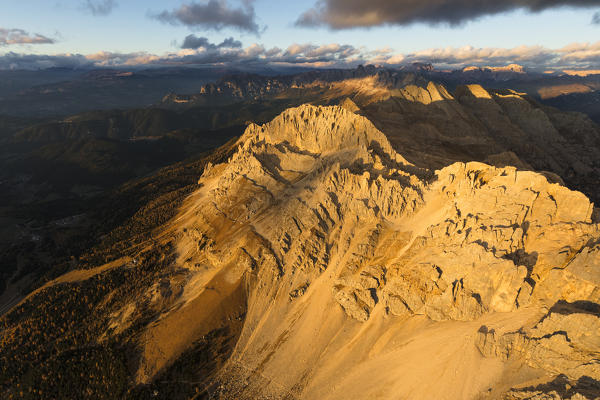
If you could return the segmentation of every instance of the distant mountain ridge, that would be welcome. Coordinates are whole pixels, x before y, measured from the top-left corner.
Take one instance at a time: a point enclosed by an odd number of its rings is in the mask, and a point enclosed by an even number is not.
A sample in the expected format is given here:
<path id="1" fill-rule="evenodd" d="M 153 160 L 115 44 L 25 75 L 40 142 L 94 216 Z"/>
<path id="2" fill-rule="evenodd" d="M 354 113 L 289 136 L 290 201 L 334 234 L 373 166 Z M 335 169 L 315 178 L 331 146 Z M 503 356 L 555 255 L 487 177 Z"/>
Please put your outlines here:
<path id="1" fill-rule="evenodd" d="M 314 104 L 339 104 L 349 97 L 358 108 L 358 113 L 367 116 L 409 160 L 422 167 L 439 168 L 457 161 L 475 160 L 502 165 L 516 165 L 522 168 L 551 172 L 561 177 L 572 187 L 582 190 L 599 202 L 600 194 L 595 188 L 599 183 L 600 167 L 598 156 L 600 152 L 599 127 L 582 114 L 570 113 L 552 109 L 522 91 L 502 88 L 507 82 L 502 77 L 494 81 L 500 88 L 488 91 L 480 84 L 462 84 L 473 71 L 468 71 L 463 75 L 451 72 L 448 76 L 427 68 L 416 71 L 400 71 L 368 66 L 350 70 L 332 70 L 277 77 L 250 75 L 227 77 L 204 87 L 201 93 L 187 96 L 172 95 L 165 97 L 163 104 L 187 110 L 215 103 L 230 104 L 249 102 L 262 102 L 272 99 L 291 102 L 310 102 Z M 510 66 L 509 71 L 501 74 L 523 75 L 518 67 Z M 476 74 L 496 74 L 496 72 L 477 69 Z M 532 83 L 533 76 L 525 76 L 523 82 Z M 567 76 L 568 80 L 581 78 Z"/>
<path id="2" fill-rule="evenodd" d="M 372 77 L 380 84 L 389 89 L 400 89 L 408 84 L 426 85 L 428 81 L 435 81 L 443 84 L 451 90 L 463 84 L 479 84 L 485 87 L 496 89 L 512 89 L 528 93 L 540 99 L 548 100 L 572 93 L 583 92 L 595 93 L 600 90 L 600 75 L 579 76 L 571 75 L 553 75 L 527 72 L 521 65 L 513 64 L 503 67 L 468 67 L 462 70 L 448 71 L 440 71 L 427 64 L 417 64 L 398 69 L 390 69 L 371 65 L 359 67 L 353 70 L 343 69 L 321 70 L 291 75 L 270 76 L 251 74 L 241 74 L 226 76 L 213 83 L 207 84 L 197 93 L 180 94 L 171 93 L 163 97 L 162 105 L 185 107 L 212 104 L 230 104 L 236 102 L 272 98 L 301 89 L 326 89 L 334 84 L 345 80 Z M 597 106 L 589 115 L 597 119 Z M 565 104 L 566 109 L 574 109 Z"/>

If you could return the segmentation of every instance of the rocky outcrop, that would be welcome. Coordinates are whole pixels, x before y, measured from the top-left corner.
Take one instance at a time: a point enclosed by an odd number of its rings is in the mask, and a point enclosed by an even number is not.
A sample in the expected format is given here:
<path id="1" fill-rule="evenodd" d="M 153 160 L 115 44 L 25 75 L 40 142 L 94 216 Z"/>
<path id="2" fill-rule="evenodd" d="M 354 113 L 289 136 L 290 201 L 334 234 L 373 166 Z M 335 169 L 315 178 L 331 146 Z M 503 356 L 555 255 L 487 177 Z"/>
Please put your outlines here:
<path id="1" fill-rule="evenodd" d="M 592 222 L 593 206 L 584 195 L 547 180 L 546 176 L 509 167 L 499 168 L 480 163 L 456 163 L 433 173 L 413 166 L 395 151 L 388 139 L 365 118 L 343 108 L 305 106 L 288 110 L 264 126 L 251 125 L 239 140 L 237 153 L 226 163 L 209 167 L 199 181 L 200 189 L 189 198 L 171 229 L 178 234 L 178 263 L 198 276 L 192 296 L 200 296 L 209 288 L 219 291 L 221 282 L 245 282 L 248 308 L 240 338 L 229 364 L 220 373 L 223 397 L 250 398 L 290 394 L 305 398 L 342 396 L 345 390 L 325 391 L 322 381 L 345 382 L 339 368 L 360 371 L 367 354 L 380 359 L 388 351 L 398 351 L 393 342 L 377 344 L 379 339 L 425 319 L 435 324 L 450 324 L 467 332 L 463 344 L 488 358 L 521 363 L 537 370 L 578 379 L 584 376 L 600 379 L 596 364 L 597 342 L 598 316 L 592 312 L 563 312 L 567 304 L 600 304 L 598 253 L 599 227 Z M 476 384 L 459 396 L 470 398 L 501 377 L 501 373 Z M 485 362 L 474 353 L 471 366 Z M 339 364 L 354 358 L 355 366 Z M 369 397 L 368 387 L 358 397 Z M 418 331 L 402 333 L 408 339 Z M 379 332 L 374 337 L 365 330 Z"/>
<path id="2" fill-rule="evenodd" d="M 516 356 L 524 359 L 526 363 L 534 367 L 543 369 L 556 374 L 563 374 L 574 381 L 586 377 L 600 382 L 600 361 L 592 354 L 597 354 L 600 347 L 600 315 L 597 303 L 582 301 L 571 303 L 561 300 L 554 305 L 533 327 L 523 327 L 519 331 L 503 332 L 501 328 L 497 329 L 484 326 L 480 327 L 477 345 L 484 355 L 501 357 L 505 359 Z"/>

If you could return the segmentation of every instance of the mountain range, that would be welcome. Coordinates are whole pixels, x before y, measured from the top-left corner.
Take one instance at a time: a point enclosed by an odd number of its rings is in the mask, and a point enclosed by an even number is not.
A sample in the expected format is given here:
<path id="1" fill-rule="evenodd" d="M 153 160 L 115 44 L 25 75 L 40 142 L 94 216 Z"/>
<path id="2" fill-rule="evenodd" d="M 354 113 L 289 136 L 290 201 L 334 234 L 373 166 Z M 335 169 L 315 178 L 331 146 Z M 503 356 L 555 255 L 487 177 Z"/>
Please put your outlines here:
<path id="1" fill-rule="evenodd" d="M 600 128 L 590 115 L 554 107 L 540 94 L 576 82 L 596 91 L 597 77 L 549 76 L 541 80 L 515 67 L 441 72 L 423 64 L 398 71 L 370 66 L 267 77 L 253 74 L 228 75 L 201 87 L 197 93 L 164 95 L 161 103 L 141 109 L 92 111 L 64 117 L 12 117 L 3 119 L 0 184 L 3 188 L 0 318 L 0 398 L 325 399 L 593 399 L 600 396 L 600 210 L 593 205 L 600 200 Z"/>

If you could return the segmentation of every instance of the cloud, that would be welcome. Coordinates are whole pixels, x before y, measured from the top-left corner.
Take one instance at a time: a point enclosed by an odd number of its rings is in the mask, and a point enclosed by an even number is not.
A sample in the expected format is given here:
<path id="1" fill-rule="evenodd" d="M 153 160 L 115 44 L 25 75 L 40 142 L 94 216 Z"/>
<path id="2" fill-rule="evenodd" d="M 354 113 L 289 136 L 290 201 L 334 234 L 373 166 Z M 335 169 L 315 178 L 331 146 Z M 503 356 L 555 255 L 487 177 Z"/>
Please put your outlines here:
<path id="1" fill-rule="evenodd" d="M 541 46 L 521 46 L 509 49 L 499 48 L 477 48 L 470 46 L 466 46 L 458 48 L 451 47 L 425 50 L 405 55 L 405 58 L 413 62 L 426 62 L 435 64 L 452 65 L 464 65 L 468 64 L 481 65 L 491 64 L 498 65 L 514 63 L 518 63 L 532 65 L 541 65 L 547 63 L 556 57 L 556 53 Z"/>
<path id="2" fill-rule="evenodd" d="M 592 24 L 599 25 L 600 25 L 600 11 L 594 14 L 592 18 Z"/>
<path id="3" fill-rule="evenodd" d="M 439 48 L 428 49 L 412 53 L 400 54 L 395 54 L 388 52 L 371 53 L 371 62 L 390 65 L 417 63 L 430 63 L 439 67 L 458 69 L 467 66 L 488 66 L 492 67 L 503 66 L 510 64 L 519 64 L 530 70 L 559 69 L 571 68 L 578 69 L 586 69 L 600 66 L 600 41 L 593 43 L 574 43 L 559 49 L 550 49 L 540 46 L 520 46 L 512 48 L 477 48 L 472 46 Z"/>
<path id="4" fill-rule="evenodd" d="M 160 60 L 160 56 L 155 55 L 145 52 L 121 53 L 117 53 L 101 51 L 101 52 L 96 53 L 84 56 L 85 60 L 82 64 L 90 64 L 96 67 L 113 67 L 136 66 L 152 64 Z"/>
<path id="5" fill-rule="evenodd" d="M 31 44 L 51 44 L 55 43 L 55 40 L 39 34 L 31 34 L 21 29 L 10 29 L 0 28 L 0 46 L 12 45 Z"/>
<path id="6" fill-rule="evenodd" d="M 218 31 L 225 28 L 232 28 L 240 31 L 252 33 L 258 35 L 260 31 L 253 5 L 253 0 L 243 0 L 241 7 L 237 8 L 230 7 L 227 0 L 209 0 L 202 3 L 191 2 L 183 5 L 178 8 L 171 11 L 164 11 L 154 16 L 154 17 L 163 22 L 177 25 L 181 24 L 192 28 L 199 29 L 214 30 Z"/>
<path id="7" fill-rule="evenodd" d="M 182 43 L 181 48 L 186 49 L 197 49 L 202 47 L 211 49 L 226 48 L 242 48 L 242 43 L 236 40 L 232 37 L 225 39 L 222 43 L 218 44 L 214 44 L 209 42 L 208 38 L 204 37 L 198 37 L 192 34 L 185 37 L 183 44 Z"/>
<path id="8" fill-rule="evenodd" d="M 293 44 L 282 54 L 287 57 L 293 57 L 302 56 L 308 58 L 328 58 L 347 59 L 359 53 L 359 50 L 350 45 L 331 44 L 327 45 L 317 46 L 309 44 L 305 44 L 301 45 L 297 44 Z"/>
<path id="9" fill-rule="evenodd" d="M 332 44 L 320 46 L 308 44 L 294 44 L 285 49 L 281 49 L 276 47 L 268 49 L 260 44 L 253 44 L 245 48 L 237 45 L 240 43 L 230 38 L 217 45 L 204 40 L 200 37 L 194 37 L 197 41 L 206 44 L 197 48 L 183 48 L 179 51 L 159 56 L 144 52 L 122 53 L 102 52 L 86 55 L 74 54 L 52 55 L 25 55 L 10 53 L 0 57 L 0 69 L 36 69 L 54 67 L 87 68 L 108 67 L 115 67 L 181 66 L 190 65 L 238 66 L 249 65 L 265 66 L 276 64 L 300 65 L 320 67 L 348 67 L 355 66 L 366 61 L 361 55 L 360 50 L 349 45 Z"/>
<path id="10" fill-rule="evenodd" d="M 577 65 L 586 64 L 589 66 L 600 65 L 600 41 L 593 43 L 574 43 L 557 50 L 557 52 L 561 55 L 559 62 L 566 65 L 571 64 L 576 67 Z"/>
<path id="11" fill-rule="evenodd" d="M 232 48 L 241 48 L 242 46 L 242 42 L 234 39 L 235 38 L 232 37 L 225 39 L 223 42 L 218 45 L 219 48 L 223 47 Z"/>
<path id="12" fill-rule="evenodd" d="M 247 66 L 292 65 L 320 68 L 344 68 L 355 67 L 360 64 L 375 64 L 393 67 L 415 63 L 430 63 L 440 69 L 460 69 L 466 66 L 479 66 L 500 67 L 515 63 L 523 66 L 530 71 L 600 69 L 600 41 L 592 43 L 574 43 L 558 49 L 551 49 L 540 46 L 520 46 L 512 48 L 481 48 L 470 46 L 427 49 L 410 53 L 397 53 L 388 47 L 371 51 L 350 45 L 333 43 L 319 46 L 311 44 L 293 44 L 284 49 L 276 47 L 268 48 L 256 43 L 243 48 L 240 43 L 231 37 L 218 44 L 211 43 L 207 38 L 191 35 L 186 38 L 189 46 L 183 46 L 177 51 L 161 55 L 144 52 L 123 53 L 101 52 L 87 55 L 75 54 L 47 55 L 25 55 L 11 52 L 0 56 L 0 69 L 37 69 L 53 67 L 84 68 L 110 67 L 117 68 L 130 68 L 156 66 L 176 66 L 197 65 L 239 67 Z"/>
<path id="13" fill-rule="evenodd" d="M 486 15 L 491 15 L 519 9 L 531 12 L 537 12 L 556 7 L 593 7 L 598 6 L 598 0 L 368 0 L 318 0 L 314 7 L 303 13 L 295 23 L 299 26 L 326 26 L 333 29 L 345 29 L 359 27 L 370 27 L 384 25 L 403 25 L 418 23 L 459 25 Z"/>
<path id="14" fill-rule="evenodd" d="M 233 65 L 256 64 L 260 65 L 279 64 L 291 64 L 295 65 L 343 67 L 348 66 L 354 66 L 365 61 L 360 55 L 360 51 L 352 46 L 335 44 L 319 46 L 308 44 L 294 44 L 285 49 L 281 49 L 276 47 L 268 49 L 259 44 L 253 44 L 245 48 L 226 46 L 222 44 L 231 41 L 228 39 L 219 45 L 210 44 L 193 49 L 188 48 L 165 56 L 156 63 L 169 64 L 176 64 Z"/>
<path id="15" fill-rule="evenodd" d="M 83 8 L 88 12 L 95 16 L 105 16 L 111 13 L 117 4 L 115 0 L 86 0 L 83 5 Z"/>
<path id="16" fill-rule="evenodd" d="M 0 56 L 0 70 L 12 70 L 21 69 L 34 70 L 58 67 L 69 68 L 92 67 L 94 64 L 86 60 L 85 56 L 81 55 L 68 54 L 54 55 L 17 54 L 13 52 L 9 52 Z"/>

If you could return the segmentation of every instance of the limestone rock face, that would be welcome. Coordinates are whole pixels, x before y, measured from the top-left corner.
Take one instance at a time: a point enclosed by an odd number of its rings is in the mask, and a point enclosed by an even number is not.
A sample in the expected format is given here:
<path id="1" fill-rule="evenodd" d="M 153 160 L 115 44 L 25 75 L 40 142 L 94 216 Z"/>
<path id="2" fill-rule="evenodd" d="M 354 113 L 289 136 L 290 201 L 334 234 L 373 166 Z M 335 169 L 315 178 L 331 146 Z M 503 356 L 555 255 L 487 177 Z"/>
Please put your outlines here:
<path id="1" fill-rule="evenodd" d="M 569 379 L 600 378 L 597 357 L 600 347 L 600 324 L 595 304 L 600 303 L 599 226 L 592 222 L 593 206 L 585 196 L 550 181 L 543 175 L 510 167 L 499 168 L 476 162 L 454 164 L 434 172 L 415 167 L 396 152 L 387 139 L 370 121 L 343 107 L 305 106 L 288 110 L 265 126 L 251 125 L 238 141 L 238 150 L 227 163 L 209 166 L 199 181 L 199 190 L 191 195 L 170 228 L 178 237 L 178 264 L 197 275 L 188 296 L 199 297 L 209 289 L 226 298 L 228 286 L 244 285 L 247 308 L 242 332 L 231 359 L 220 373 L 221 395 L 226 398 L 300 397 L 306 398 L 392 398 L 402 394 L 416 398 L 475 398 L 502 379 L 511 362 L 545 373 L 566 375 Z M 441 366 L 411 378 L 410 363 L 427 363 L 449 341 L 455 354 Z M 480 368 L 490 368 L 484 375 L 473 375 L 471 383 L 459 389 L 445 374 L 452 369 L 467 379 Z M 355 381 L 368 378 L 375 371 L 396 383 L 356 386 Z M 439 376 L 439 387 L 425 391 L 425 376 Z M 468 89 L 476 98 L 482 95 L 476 87 Z M 524 383 L 518 376 L 505 384 Z M 158 366 L 148 368 L 150 378 Z M 176 359 L 177 352 L 164 357 Z"/>
<path id="2" fill-rule="evenodd" d="M 289 109 L 265 125 L 250 124 L 243 135 L 203 169 L 196 188 L 183 202 L 176 216 L 152 232 L 149 239 L 123 251 L 122 257 L 91 270 L 75 270 L 49 283 L 33 295 L 42 304 L 53 304 L 51 294 L 74 287 L 82 300 L 97 288 L 95 307 L 87 314 L 99 335 L 88 339 L 104 346 L 123 342 L 136 353 L 130 361 L 132 386 L 149 396 L 171 398 L 166 390 L 181 384 L 206 391 L 196 395 L 225 399 L 552 399 L 589 400 L 600 397 L 600 231 L 598 211 L 584 194 L 565 188 L 557 175 L 477 162 L 452 162 L 434 171 L 401 155 L 404 149 L 413 156 L 427 148 L 418 146 L 432 138 L 445 138 L 436 127 L 471 127 L 456 131 L 454 138 L 464 146 L 486 144 L 485 126 L 504 123 L 533 132 L 546 132 L 545 140 L 557 149 L 570 146 L 548 116 L 514 92 L 493 93 L 476 86 L 466 86 L 453 95 L 437 84 L 395 83 L 395 92 L 369 86 L 339 106 L 318 107 L 310 105 Z M 380 119 L 386 109 L 398 124 L 411 120 L 418 110 L 429 112 L 428 126 L 413 130 L 414 143 L 380 131 L 365 115 L 377 110 Z M 16 325 L 6 318 L 1 343 L 25 337 L 12 335 Z M 519 161 L 520 155 L 507 151 L 495 153 L 494 160 Z M 333 88 L 341 98 L 359 81 L 346 82 Z M 464 103 L 482 112 L 478 120 L 465 110 Z M 592 144 L 597 138 L 586 130 L 582 133 Z"/>

